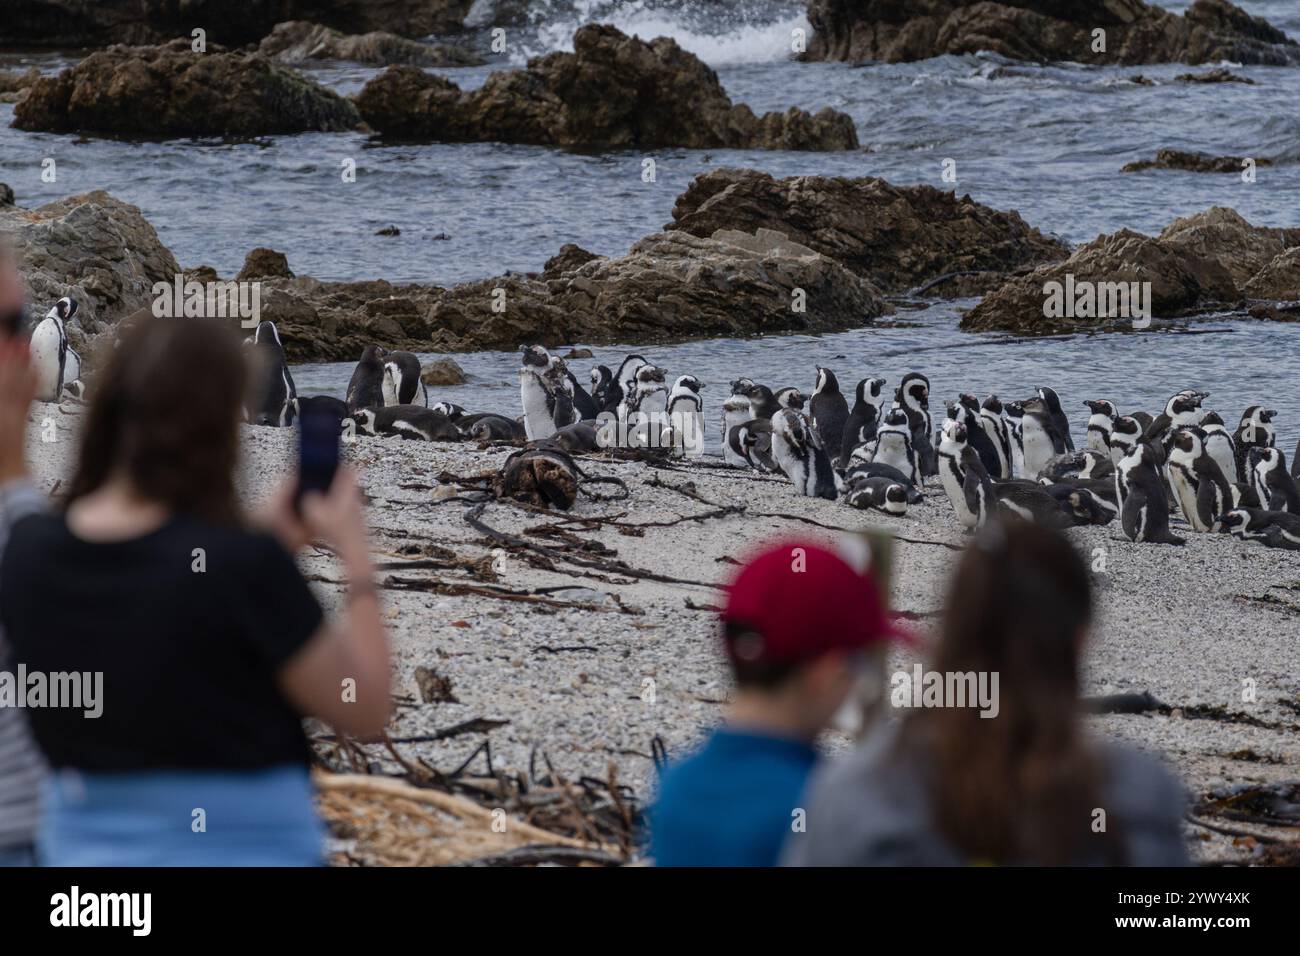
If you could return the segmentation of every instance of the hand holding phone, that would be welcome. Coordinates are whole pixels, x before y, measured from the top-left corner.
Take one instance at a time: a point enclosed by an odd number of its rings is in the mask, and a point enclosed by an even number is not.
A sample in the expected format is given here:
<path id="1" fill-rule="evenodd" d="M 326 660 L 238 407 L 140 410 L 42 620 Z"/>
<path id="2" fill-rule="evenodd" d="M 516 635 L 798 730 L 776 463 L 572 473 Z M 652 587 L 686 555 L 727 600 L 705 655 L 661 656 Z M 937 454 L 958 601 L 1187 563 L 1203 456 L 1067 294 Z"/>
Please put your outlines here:
<path id="1" fill-rule="evenodd" d="M 333 482 L 339 465 L 341 420 L 338 415 L 327 409 L 308 406 L 299 417 L 299 457 L 298 482 L 294 505 L 300 509 L 302 499 L 305 494 L 312 492 L 327 494 Z"/>

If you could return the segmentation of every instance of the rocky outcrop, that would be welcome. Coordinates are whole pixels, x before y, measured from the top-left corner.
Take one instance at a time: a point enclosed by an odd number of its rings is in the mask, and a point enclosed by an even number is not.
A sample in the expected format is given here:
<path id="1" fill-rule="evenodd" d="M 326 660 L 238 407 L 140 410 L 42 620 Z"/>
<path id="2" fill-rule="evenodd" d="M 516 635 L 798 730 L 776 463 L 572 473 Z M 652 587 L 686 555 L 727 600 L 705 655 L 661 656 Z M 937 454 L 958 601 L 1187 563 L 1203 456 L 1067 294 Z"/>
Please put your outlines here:
<path id="1" fill-rule="evenodd" d="M 179 0 L 5 0 L 0 44 L 28 47 L 67 48 L 102 46 L 115 43 L 153 44 L 190 36 L 193 29 L 202 27 L 211 41 L 232 46 L 258 42 L 283 20 L 307 20 L 352 34 L 383 30 L 411 38 L 460 31 L 474 0 Z"/>
<path id="2" fill-rule="evenodd" d="M 1074 317 L 1050 317 L 1045 313 L 1050 283 L 1082 290 L 1087 285 L 1099 300 L 1102 288 L 1117 289 L 1115 284 L 1150 283 L 1151 316 L 1166 318 L 1218 306 L 1237 307 L 1245 296 L 1283 298 L 1297 286 L 1294 274 L 1287 274 L 1297 263 L 1294 247 L 1300 246 L 1300 231 L 1253 226 L 1231 209 L 1219 207 L 1173 222 L 1154 238 L 1127 230 L 1100 237 L 1077 250 L 1067 261 L 1043 267 L 1003 284 L 963 317 L 961 327 L 969 331 L 1004 330 L 1025 334 L 1041 334 L 1084 329 L 1132 327 L 1133 315 L 1078 315 Z"/>
<path id="3" fill-rule="evenodd" d="M 979 294 L 1000 284 L 1010 272 L 1064 258 L 1070 253 L 1065 244 L 1026 224 L 1016 212 L 1002 212 L 929 186 L 896 187 L 881 179 L 805 176 L 776 179 L 767 173 L 746 169 L 724 168 L 699 175 L 676 201 L 668 228 L 708 237 L 720 229 L 772 229 L 840 263 L 888 293 L 903 293 L 955 273 L 970 273 L 931 286 L 930 295 L 954 296 Z"/>
<path id="4" fill-rule="evenodd" d="M 296 276 L 289 267 L 286 254 L 264 247 L 259 247 L 250 251 L 246 256 L 244 264 L 235 281 L 241 281 L 266 278 L 292 278 Z"/>
<path id="5" fill-rule="evenodd" d="M 1300 302 L 1300 244 L 1287 249 L 1280 253 L 1251 278 L 1242 288 L 1244 293 L 1252 299 L 1268 299 Z"/>
<path id="6" fill-rule="evenodd" d="M 1238 83 L 1246 85 L 1256 85 L 1254 80 L 1221 67 L 1204 72 L 1181 74 L 1175 77 L 1176 82 L 1195 84 L 1207 84 Z"/>
<path id="7" fill-rule="evenodd" d="M 1244 157 L 1228 156 L 1213 157 L 1203 154 L 1165 148 L 1158 150 L 1155 159 L 1131 162 L 1122 167 L 1122 172 L 1136 172 L 1151 169 L 1166 169 L 1195 172 L 1219 173 L 1242 172 L 1246 161 Z M 1272 165 L 1271 159 L 1259 158 L 1254 160 L 1256 167 L 1267 167 Z"/>
<path id="8" fill-rule="evenodd" d="M 443 141 L 493 141 L 542 145 L 611 148 L 749 148 L 802 150 L 838 150 L 858 148 L 854 124 L 847 115 L 825 108 L 814 115 L 797 108 L 758 117 L 746 106 L 732 104 L 713 69 L 666 37 L 647 42 L 604 25 L 587 25 L 575 32 L 573 53 L 553 53 L 530 61 L 526 69 L 492 74 L 480 89 L 466 92 L 447 79 L 410 67 L 392 67 L 366 84 L 356 99 L 363 119 L 376 131 L 401 138 Z"/>
<path id="9" fill-rule="evenodd" d="M 311 60 L 343 60 L 382 65 L 409 65 L 421 67 L 439 67 L 480 65 L 486 61 L 469 50 L 449 45 L 423 43 L 381 31 L 349 36 L 322 25 L 303 21 L 289 21 L 275 25 L 273 32 L 261 41 L 258 52 L 282 64 L 295 65 Z"/>
<path id="10" fill-rule="evenodd" d="M 29 87 L 35 84 L 42 74 L 34 67 L 24 72 L 10 71 L 0 71 L 0 103 L 14 103 L 24 95 Z"/>
<path id="11" fill-rule="evenodd" d="M 154 282 L 172 283 L 181 269 L 138 208 L 118 200 L 101 190 L 60 200 L 32 210 L 11 206 L 0 208 L 0 235 L 14 247 L 28 291 L 32 309 L 42 315 L 58 298 L 69 294 L 78 300 L 80 308 L 67 327 L 74 345 L 82 345 L 86 334 L 98 332 L 132 312 L 151 305 Z"/>
<path id="12" fill-rule="evenodd" d="M 422 369 L 420 377 L 425 386 L 442 387 L 463 384 L 468 381 L 468 376 L 460 365 L 453 359 L 445 357 L 426 364 Z"/>
<path id="13" fill-rule="evenodd" d="M 1138 0 L 909 0 L 808 0 L 808 18 L 814 29 L 806 57 L 815 60 L 907 62 L 943 55 L 988 51 L 1021 61 L 1070 61 L 1094 64 L 1128 64 L 1174 62 L 1198 64 L 1228 60 L 1239 63 L 1288 65 L 1300 63 L 1300 47 L 1264 20 L 1250 16 L 1226 0 L 1196 0 L 1183 16 Z M 1105 50 L 1094 49 L 1094 29 L 1105 30 Z"/>
<path id="14" fill-rule="evenodd" d="M 355 128 L 361 122 L 353 103 L 260 55 L 229 52 L 210 46 L 205 53 L 194 53 L 186 41 L 178 40 L 164 46 L 148 47 L 115 46 L 96 53 L 56 76 L 38 79 L 15 108 L 14 128 L 32 131 L 63 132 L 79 131 L 148 136 L 252 136 L 309 131 L 337 131 Z"/>

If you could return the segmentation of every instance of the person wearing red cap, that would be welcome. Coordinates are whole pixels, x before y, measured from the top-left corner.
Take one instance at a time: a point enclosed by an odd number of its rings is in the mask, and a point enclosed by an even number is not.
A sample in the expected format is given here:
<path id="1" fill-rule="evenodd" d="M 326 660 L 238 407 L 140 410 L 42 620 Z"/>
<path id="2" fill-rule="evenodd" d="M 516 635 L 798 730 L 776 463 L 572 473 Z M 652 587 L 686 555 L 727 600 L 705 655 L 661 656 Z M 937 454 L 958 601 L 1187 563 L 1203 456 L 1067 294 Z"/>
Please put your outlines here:
<path id="1" fill-rule="evenodd" d="M 852 692 L 873 648 L 901 635 L 886 615 L 875 585 L 832 550 L 810 542 L 792 541 L 766 549 L 745 564 L 728 590 L 721 623 L 724 649 L 735 679 L 735 690 L 724 724 L 712 732 L 698 751 L 665 771 L 651 816 L 651 855 L 658 866 L 775 866 L 785 838 L 802 824 L 801 795 L 818 757 L 813 744 Z"/>

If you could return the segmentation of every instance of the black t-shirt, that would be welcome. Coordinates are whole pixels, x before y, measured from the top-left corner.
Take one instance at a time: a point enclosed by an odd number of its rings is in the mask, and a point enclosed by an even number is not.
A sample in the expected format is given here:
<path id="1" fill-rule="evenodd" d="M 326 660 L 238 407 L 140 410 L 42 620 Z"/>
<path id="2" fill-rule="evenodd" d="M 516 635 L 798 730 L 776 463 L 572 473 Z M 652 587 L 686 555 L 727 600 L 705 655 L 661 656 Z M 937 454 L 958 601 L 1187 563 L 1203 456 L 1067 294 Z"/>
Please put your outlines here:
<path id="1" fill-rule="evenodd" d="M 75 537 L 61 515 L 32 515 L 15 524 L 0 566 L 0 617 L 17 661 L 31 673 L 102 672 L 102 715 L 88 719 L 83 709 L 42 707 L 26 711 L 37 740 L 52 766 L 101 771 L 157 769 L 249 769 L 308 761 L 309 751 L 300 718 L 276 686 L 276 671 L 319 630 L 324 614 L 290 556 L 272 537 L 177 517 L 150 534 L 117 542 L 91 543 Z"/>

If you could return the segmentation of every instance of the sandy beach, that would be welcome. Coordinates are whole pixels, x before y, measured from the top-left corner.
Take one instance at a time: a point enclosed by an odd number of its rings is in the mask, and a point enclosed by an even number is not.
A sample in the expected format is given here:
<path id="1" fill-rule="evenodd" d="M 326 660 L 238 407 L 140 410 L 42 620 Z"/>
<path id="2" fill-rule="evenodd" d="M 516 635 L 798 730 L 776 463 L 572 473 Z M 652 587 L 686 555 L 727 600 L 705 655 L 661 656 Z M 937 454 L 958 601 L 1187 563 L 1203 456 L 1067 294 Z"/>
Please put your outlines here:
<path id="1" fill-rule="evenodd" d="M 475 719 L 504 722 L 487 730 L 400 746 L 400 752 L 448 773 L 488 740 L 494 769 L 526 767 L 535 748 L 563 775 L 606 777 L 611 768 L 646 801 L 655 784 L 653 741 L 661 739 L 670 757 L 687 751 L 719 717 L 729 694 L 728 679 L 714 639 L 716 588 L 746 551 L 773 537 L 796 535 L 825 540 L 839 529 L 883 528 L 898 536 L 893 602 L 922 636 L 934 626 L 949 569 L 964 541 L 950 505 L 936 482 L 904 519 L 854 510 L 846 504 L 796 496 L 784 480 L 722 469 L 716 459 L 657 466 L 642 462 L 582 458 L 587 474 L 622 478 L 630 495 L 623 501 L 582 498 L 566 517 L 538 513 L 514 502 L 492 501 L 476 514 L 482 527 L 539 545 L 547 554 L 507 545 L 467 522 L 476 508 L 474 488 L 438 480 L 445 473 L 467 479 L 493 471 L 511 450 L 362 437 L 345 447 L 366 491 L 384 604 L 392 629 L 396 692 L 405 698 L 389 731 L 394 740 L 424 736 Z M 1094 730 L 1157 754 L 1182 778 L 1194 803 L 1216 792 L 1293 780 L 1300 755 L 1300 682 L 1296 625 L 1300 611 L 1300 558 L 1217 535 L 1188 533 L 1185 549 L 1130 543 L 1114 525 L 1071 529 L 1070 536 L 1092 563 L 1100 613 L 1087 656 L 1086 695 L 1148 692 L 1166 706 L 1163 710 L 1091 717 Z M 80 409 L 37 405 L 33 412 L 29 452 L 37 484 L 48 492 L 68 478 Z M 244 427 L 242 488 L 250 504 L 261 499 L 295 467 L 294 430 Z M 1189 847 L 1200 860 L 1247 860 L 1255 848 L 1254 840 L 1188 825 Z M 300 562 L 326 606 L 340 606 L 342 591 L 333 559 L 325 549 L 307 549 Z M 379 768 L 401 769 L 381 746 L 366 749 Z M 902 650 L 891 655 L 890 669 L 910 669 L 917 659 Z M 829 735 L 824 744 L 834 754 L 851 745 L 842 735 Z M 1268 833 L 1239 821 L 1220 827 L 1240 833 Z M 614 486 L 592 485 L 593 494 L 611 495 Z M 623 561 L 622 571 L 591 566 Z M 720 516 L 691 519 L 720 509 L 733 509 Z"/>

